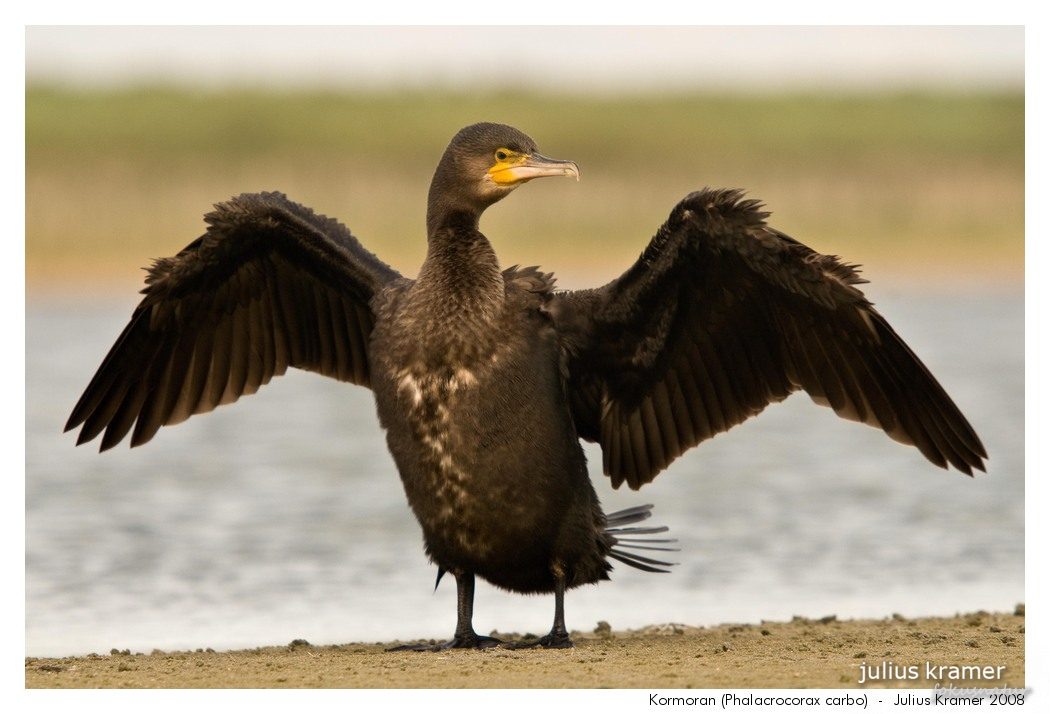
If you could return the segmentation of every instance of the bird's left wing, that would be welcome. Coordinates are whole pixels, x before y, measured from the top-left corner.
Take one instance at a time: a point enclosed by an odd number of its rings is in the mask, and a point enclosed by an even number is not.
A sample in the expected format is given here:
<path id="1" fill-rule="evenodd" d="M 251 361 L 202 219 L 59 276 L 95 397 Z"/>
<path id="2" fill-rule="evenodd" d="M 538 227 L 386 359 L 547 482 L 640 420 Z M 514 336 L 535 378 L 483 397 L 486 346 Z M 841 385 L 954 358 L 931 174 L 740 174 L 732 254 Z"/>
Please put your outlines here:
<path id="1" fill-rule="evenodd" d="M 625 482 L 634 489 L 650 481 L 685 450 L 743 421 L 800 388 L 841 416 L 879 427 L 896 440 L 917 446 L 928 459 L 942 468 L 950 464 L 968 474 L 983 467 L 985 451 L 970 425 L 935 379 L 855 285 L 863 282 L 852 267 L 816 252 L 768 226 L 757 201 L 744 200 L 739 192 L 706 190 L 684 198 L 638 260 L 623 276 L 600 289 L 556 294 L 548 307 L 565 344 L 570 405 L 581 437 L 601 444 L 605 471 L 616 487 Z"/>
<path id="2" fill-rule="evenodd" d="M 148 273 L 143 298 L 74 409 L 65 427 L 67 431 L 82 425 L 77 444 L 90 441 L 104 431 L 101 451 L 118 444 L 134 425 L 131 441 L 133 447 L 149 441 L 162 425 L 175 424 L 251 393 L 292 366 L 368 387 L 369 379 L 367 344 L 374 322 L 373 297 L 400 275 L 362 247 L 343 225 L 293 202 L 280 193 L 245 194 L 219 205 L 206 218 L 208 231 L 174 257 L 156 261 Z"/>

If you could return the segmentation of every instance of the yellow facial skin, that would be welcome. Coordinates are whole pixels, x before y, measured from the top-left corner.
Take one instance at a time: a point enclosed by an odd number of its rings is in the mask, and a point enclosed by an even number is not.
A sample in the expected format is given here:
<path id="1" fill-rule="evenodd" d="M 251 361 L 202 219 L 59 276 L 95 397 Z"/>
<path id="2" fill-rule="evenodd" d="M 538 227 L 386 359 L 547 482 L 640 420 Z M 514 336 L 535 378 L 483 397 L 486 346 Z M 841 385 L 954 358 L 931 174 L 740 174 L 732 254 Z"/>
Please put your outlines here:
<path id="1" fill-rule="evenodd" d="M 528 154 L 502 148 L 493 153 L 494 164 L 488 169 L 488 177 L 496 184 L 502 186 L 511 186 L 526 182 L 535 178 L 554 176 L 572 176 L 579 180 L 579 168 L 575 162 L 550 159 L 538 154 Z"/>

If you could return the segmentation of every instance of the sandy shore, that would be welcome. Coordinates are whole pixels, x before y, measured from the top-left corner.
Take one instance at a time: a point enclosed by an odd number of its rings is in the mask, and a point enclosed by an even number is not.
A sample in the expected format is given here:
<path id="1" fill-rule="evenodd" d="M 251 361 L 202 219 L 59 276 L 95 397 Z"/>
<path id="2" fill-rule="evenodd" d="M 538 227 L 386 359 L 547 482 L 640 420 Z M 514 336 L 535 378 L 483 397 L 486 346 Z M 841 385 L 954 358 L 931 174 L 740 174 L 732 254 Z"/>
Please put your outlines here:
<path id="1" fill-rule="evenodd" d="M 855 688 L 865 686 L 931 688 L 936 684 L 963 687 L 1023 687 L 1025 682 L 1025 625 L 1023 605 L 1011 614 L 976 613 L 943 618 L 909 619 L 898 615 L 882 620 L 839 621 L 835 618 L 701 628 L 678 625 L 655 626 L 636 631 L 616 632 L 603 625 L 588 633 L 572 633 L 577 646 L 570 650 L 505 650 L 426 652 L 387 652 L 392 643 L 313 646 L 305 642 L 236 652 L 198 651 L 142 654 L 126 652 L 57 659 L 26 658 L 26 688 L 652 688 Z M 981 667 L 980 678 L 961 680 L 962 667 Z M 902 677 L 869 681 L 872 670 Z"/>

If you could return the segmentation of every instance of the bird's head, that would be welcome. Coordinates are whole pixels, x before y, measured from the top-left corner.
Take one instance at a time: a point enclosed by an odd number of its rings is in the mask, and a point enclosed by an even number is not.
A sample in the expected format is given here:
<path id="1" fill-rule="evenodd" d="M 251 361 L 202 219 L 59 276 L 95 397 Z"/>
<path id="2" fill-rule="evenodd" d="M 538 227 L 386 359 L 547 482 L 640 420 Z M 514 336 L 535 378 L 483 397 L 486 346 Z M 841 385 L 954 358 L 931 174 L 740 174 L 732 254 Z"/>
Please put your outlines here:
<path id="1" fill-rule="evenodd" d="M 437 167 L 430 191 L 428 224 L 439 215 L 454 211 L 467 212 L 477 217 L 490 205 L 503 198 L 520 185 L 533 179 L 552 176 L 572 176 L 579 180 L 579 168 L 575 162 L 547 158 L 539 154 L 535 143 L 528 135 L 507 125 L 492 123 L 477 123 L 460 130 L 452 139 Z"/>

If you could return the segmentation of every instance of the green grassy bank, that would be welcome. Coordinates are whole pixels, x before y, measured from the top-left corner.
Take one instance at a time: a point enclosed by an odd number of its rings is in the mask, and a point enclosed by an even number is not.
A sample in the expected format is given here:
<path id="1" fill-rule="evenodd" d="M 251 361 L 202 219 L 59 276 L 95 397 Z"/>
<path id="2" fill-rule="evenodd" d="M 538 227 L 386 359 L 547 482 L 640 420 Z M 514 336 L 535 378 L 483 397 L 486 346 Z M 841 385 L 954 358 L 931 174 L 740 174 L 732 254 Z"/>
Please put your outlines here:
<path id="1" fill-rule="evenodd" d="M 1024 97 L 1018 94 L 946 95 L 893 94 L 748 96 L 696 95 L 649 98 L 581 98 L 535 94 L 381 94 L 203 92 L 169 89 L 82 92 L 32 86 L 26 94 L 27 276 L 30 289 L 63 281 L 101 285 L 112 279 L 123 289 L 138 284 L 147 258 L 172 254 L 202 232 L 201 216 L 216 202 L 245 191 L 281 190 L 302 203 L 343 220 L 368 247 L 406 273 L 413 274 L 425 250 L 422 230 L 427 184 L 448 138 L 461 126 L 481 119 L 508 122 L 533 135 L 546 155 L 578 161 L 583 180 L 536 182 L 490 212 L 483 224 L 505 263 L 541 264 L 559 273 L 566 287 L 618 274 L 638 253 L 678 199 L 703 185 L 743 187 L 774 210 L 773 224 L 816 249 L 837 254 L 875 270 L 1021 279 L 1024 247 Z"/>

